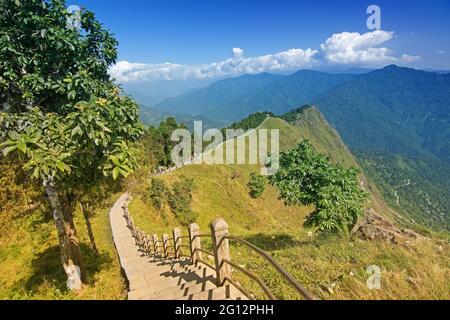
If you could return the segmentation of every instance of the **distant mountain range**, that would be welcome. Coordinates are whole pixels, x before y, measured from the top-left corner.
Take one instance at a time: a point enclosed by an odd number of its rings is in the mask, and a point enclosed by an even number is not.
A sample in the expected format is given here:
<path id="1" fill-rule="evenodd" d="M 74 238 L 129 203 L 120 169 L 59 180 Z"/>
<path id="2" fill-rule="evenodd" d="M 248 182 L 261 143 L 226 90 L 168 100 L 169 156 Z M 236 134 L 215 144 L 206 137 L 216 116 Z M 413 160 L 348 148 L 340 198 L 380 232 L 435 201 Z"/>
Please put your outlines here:
<path id="1" fill-rule="evenodd" d="M 363 74 L 342 74 L 303 70 L 287 76 L 264 73 L 256 75 L 246 75 L 235 78 L 218 81 L 204 88 L 187 93 L 174 98 L 166 99 L 154 108 L 168 114 L 181 114 L 205 118 L 224 125 L 237 121 L 255 112 L 266 110 L 280 115 L 302 104 L 314 104 L 340 133 L 351 148 L 367 151 L 384 150 L 400 153 L 406 155 L 433 155 L 450 164 L 450 74 L 435 73 L 394 66 L 387 67 Z M 367 144 L 369 137 L 371 143 Z"/>
<path id="2" fill-rule="evenodd" d="M 194 115 L 202 115 L 212 119 L 216 119 L 225 124 L 239 120 L 254 112 L 261 111 L 269 111 L 280 114 L 288 111 L 296 106 L 308 103 L 315 97 L 338 85 L 349 81 L 355 78 L 356 74 L 331 74 L 308 70 L 301 70 L 291 75 L 285 76 L 266 73 L 254 75 L 247 75 L 219 81 L 205 88 L 193 91 L 177 97 L 167 99 L 156 105 L 157 109 L 172 113 L 186 113 Z"/>
<path id="3" fill-rule="evenodd" d="M 225 126 L 258 111 L 268 111 L 279 115 L 304 104 L 313 104 L 320 110 L 357 157 L 367 174 L 376 181 L 393 206 L 413 212 L 414 217 L 421 216 L 420 212 L 428 212 L 433 223 L 450 218 L 450 74 L 424 71 L 391 65 L 379 70 L 362 73 L 328 73 L 306 70 L 302 70 L 290 75 L 276 75 L 265 73 L 222 80 L 203 88 L 172 98 L 167 99 L 156 105 L 156 110 L 160 109 L 166 114 L 185 114 L 181 118 L 202 119 L 211 124 Z M 403 185 L 409 180 L 413 181 L 407 187 L 397 190 L 398 186 Z"/>

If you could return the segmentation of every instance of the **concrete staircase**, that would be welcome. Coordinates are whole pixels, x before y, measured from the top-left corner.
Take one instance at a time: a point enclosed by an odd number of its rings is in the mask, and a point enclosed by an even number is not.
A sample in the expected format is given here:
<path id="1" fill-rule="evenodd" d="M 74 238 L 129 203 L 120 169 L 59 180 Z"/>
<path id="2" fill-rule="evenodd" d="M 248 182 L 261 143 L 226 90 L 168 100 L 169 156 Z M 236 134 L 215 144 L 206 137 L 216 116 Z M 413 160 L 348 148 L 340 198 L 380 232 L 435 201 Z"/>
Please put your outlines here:
<path id="1" fill-rule="evenodd" d="M 223 300 L 227 299 L 236 300 L 248 300 L 235 286 L 227 284 L 222 287 L 216 287 L 216 274 L 214 270 L 200 263 L 192 266 L 190 258 L 168 259 L 161 257 L 150 257 L 140 251 L 127 225 L 123 212 L 122 207 L 128 200 L 128 194 L 123 194 L 112 207 L 110 213 L 110 221 L 114 240 L 122 268 L 128 281 L 129 290 L 128 295 L 128 300 Z"/>

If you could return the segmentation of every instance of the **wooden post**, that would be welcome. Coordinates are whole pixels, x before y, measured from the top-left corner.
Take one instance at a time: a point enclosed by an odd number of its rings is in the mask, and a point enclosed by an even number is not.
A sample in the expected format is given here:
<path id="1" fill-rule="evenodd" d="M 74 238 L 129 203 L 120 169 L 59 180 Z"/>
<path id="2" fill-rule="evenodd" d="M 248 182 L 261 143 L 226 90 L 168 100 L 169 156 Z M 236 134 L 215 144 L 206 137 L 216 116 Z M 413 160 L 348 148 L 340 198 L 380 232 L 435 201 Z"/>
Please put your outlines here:
<path id="1" fill-rule="evenodd" d="M 153 245 L 153 255 L 156 257 L 158 254 L 158 236 L 155 234 L 152 235 Z"/>
<path id="2" fill-rule="evenodd" d="M 151 252 L 150 247 L 150 240 L 147 234 L 145 234 L 145 251 L 148 257 L 149 255 L 150 257 Z"/>
<path id="3" fill-rule="evenodd" d="M 139 241 L 140 236 L 140 232 L 138 228 L 136 228 L 135 231 L 135 243 L 139 248 L 140 244 L 140 239 Z"/>
<path id="4" fill-rule="evenodd" d="M 201 240 L 199 236 L 200 234 L 200 230 L 198 225 L 199 224 L 193 223 L 189 225 L 189 230 L 190 250 L 191 252 L 192 264 L 197 264 L 198 260 L 202 258 L 202 253 L 198 249 L 202 248 L 201 247 Z"/>
<path id="5" fill-rule="evenodd" d="M 179 228 L 175 228 L 174 230 L 173 228 L 173 233 L 175 256 L 176 259 L 179 258 L 180 254 L 181 238 L 181 231 Z"/>
<path id="6" fill-rule="evenodd" d="M 169 253 L 168 250 L 168 242 L 167 244 L 169 237 L 167 234 L 163 234 L 162 238 L 164 253 L 164 257 L 168 258 Z"/>
<path id="7" fill-rule="evenodd" d="M 223 218 L 216 218 L 211 224 L 212 241 L 214 250 L 217 281 L 217 286 L 223 286 L 226 277 L 231 278 L 231 266 L 223 261 L 226 260 L 231 261 L 229 243 L 228 239 L 223 239 L 228 233 L 228 225 Z"/>

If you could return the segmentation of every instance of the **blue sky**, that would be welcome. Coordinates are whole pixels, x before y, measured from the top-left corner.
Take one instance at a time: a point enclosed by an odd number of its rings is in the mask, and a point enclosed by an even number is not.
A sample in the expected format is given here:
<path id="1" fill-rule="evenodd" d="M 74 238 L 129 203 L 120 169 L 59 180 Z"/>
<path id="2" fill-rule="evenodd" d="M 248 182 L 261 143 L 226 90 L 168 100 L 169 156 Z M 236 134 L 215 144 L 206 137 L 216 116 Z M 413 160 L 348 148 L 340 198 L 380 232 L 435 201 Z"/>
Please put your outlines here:
<path id="1" fill-rule="evenodd" d="M 325 63 L 338 64 L 349 67 L 376 67 L 391 62 L 421 68 L 450 69 L 450 0 L 418 1 L 367 1 L 363 0 L 323 1 L 272 1 L 266 0 L 226 1 L 199 1 L 186 0 L 180 1 L 132 0 L 128 1 L 112 0 L 73 0 L 66 3 L 84 6 L 94 12 L 103 23 L 116 34 L 119 41 L 119 61 L 128 61 L 119 71 L 138 72 L 150 79 L 161 71 L 161 63 L 168 63 L 187 66 L 171 73 L 169 77 L 193 77 L 198 77 L 197 71 L 190 66 L 220 63 L 232 57 L 232 48 L 241 48 L 233 54 L 240 62 L 249 57 L 257 57 L 284 52 L 288 54 L 269 58 L 282 64 L 293 55 L 305 60 L 297 63 L 289 60 L 286 68 L 297 67 L 314 68 Z M 366 28 L 367 15 L 366 10 L 370 4 L 377 4 L 381 9 L 382 29 L 384 33 L 369 34 L 374 31 Z M 372 50 L 367 45 L 363 45 L 365 51 L 352 52 L 355 57 L 343 56 L 346 43 L 360 43 L 367 40 L 375 48 L 386 48 L 388 52 Z M 221 72 L 242 72 L 246 70 L 258 70 L 260 60 L 251 60 L 238 70 L 230 68 L 228 63 Z M 273 64 L 264 63 L 263 71 L 275 70 Z M 333 36 L 337 35 L 326 48 L 320 46 Z M 208 75 L 216 76 L 217 65 L 213 65 L 214 72 L 208 69 Z M 372 62 L 366 54 L 374 54 L 378 60 Z M 361 36 L 368 33 L 366 38 L 344 33 L 357 33 Z M 288 52 L 289 49 L 300 49 L 305 51 Z M 310 48 L 313 52 L 306 52 Z"/>

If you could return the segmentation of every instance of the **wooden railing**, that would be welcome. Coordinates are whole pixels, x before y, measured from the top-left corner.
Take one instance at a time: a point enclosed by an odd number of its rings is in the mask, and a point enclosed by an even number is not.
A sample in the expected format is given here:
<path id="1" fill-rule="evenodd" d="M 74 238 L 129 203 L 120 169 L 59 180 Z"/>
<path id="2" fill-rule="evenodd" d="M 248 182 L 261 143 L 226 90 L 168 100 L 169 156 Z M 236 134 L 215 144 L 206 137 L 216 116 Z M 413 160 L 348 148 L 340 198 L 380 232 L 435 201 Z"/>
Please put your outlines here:
<path id="1" fill-rule="evenodd" d="M 316 298 L 305 288 L 289 273 L 265 251 L 243 239 L 229 234 L 229 230 L 228 225 L 224 219 L 218 218 L 213 221 L 210 226 L 211 230 L 211 234 L 201 234 L 198 224 L 194 223 L 188 226 L 188 236 L 182 236 L 181 230 L 178 228 L 173 229 L 171 239 L 168 234 L 162 234 L 161 240 L 155 233 L 150 237 L 144 232 L 138 229 L 135 225 L 126 204 L 123 209 L 127 225 L 135 239 L 136 244 L 142 252 L 150 256 L 176 259 L 184 257 L 190 258 L 194 265 L 202 263 L 216 272 L 216 286 L 222 286 L 227 282 L 232 284 L 250 299 L 254 301 L 254 296 L 233 279 L 232 274 L 232 268 L 236 269 L 255 281 L 261 288 L 270 300 L 276 300 L 275 296 L 270 289 L 254 272 L 250 271 L 231 261 L 230 248 L 229 241 L 237 242 L 255 252 L 271 264 L 278 273 L 289 283 L 292 288 L 304 298 L 310 300 Z M 212 240 L 212 252 L 206 250 L 201 247 L 201 238 L 207 238 Z M 214 266 L 203 259 L 203 253 L 214 259 Z M 189 254 L 186 254 L 184 249 L 189 249 Z M 184 241 L 190 243 L 185 245 Z"/>

